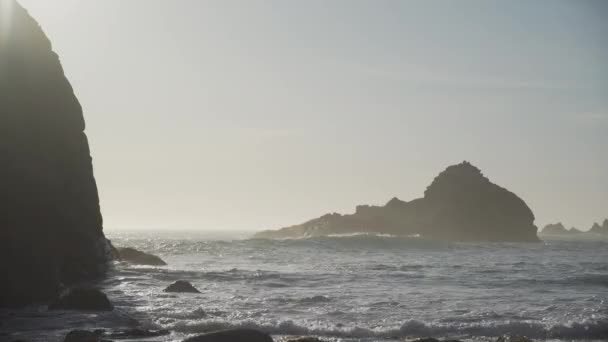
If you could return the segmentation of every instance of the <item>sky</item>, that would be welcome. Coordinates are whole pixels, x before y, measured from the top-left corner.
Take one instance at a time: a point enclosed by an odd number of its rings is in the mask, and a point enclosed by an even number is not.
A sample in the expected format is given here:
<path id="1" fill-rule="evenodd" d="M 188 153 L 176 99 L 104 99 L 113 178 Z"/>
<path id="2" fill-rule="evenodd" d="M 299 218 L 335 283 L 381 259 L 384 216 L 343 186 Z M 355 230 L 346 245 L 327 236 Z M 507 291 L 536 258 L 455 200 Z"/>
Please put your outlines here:
<path id="1" fill-rule="evenodd" d="M 520 195 L 534 211 L 538 227 L 556 221 L 585 230 L 608 215 L 608 4 L 600 0 L 428 1 L 323 1 L 73 0 L 19 0 L 38 21 L 51 40 L 84 111 L 106 229 L 218 229 L 258 230 L 297 224 L 328 212 L 351 213 L 357 204 L 383 204 L 395 195 L 405 201 L 420 197 L 436 175 L 447 166 L 467 160 L 479 167 L 490 180 Z"/>

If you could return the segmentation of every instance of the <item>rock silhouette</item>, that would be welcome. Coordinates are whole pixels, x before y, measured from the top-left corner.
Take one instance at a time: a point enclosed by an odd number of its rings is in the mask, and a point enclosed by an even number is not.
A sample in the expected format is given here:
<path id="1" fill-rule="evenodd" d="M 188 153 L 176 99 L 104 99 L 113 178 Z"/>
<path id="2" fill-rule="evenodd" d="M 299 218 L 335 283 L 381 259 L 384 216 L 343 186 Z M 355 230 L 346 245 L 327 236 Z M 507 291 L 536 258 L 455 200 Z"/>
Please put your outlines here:
<path id="1" fill-rule="evenodd" d="M 260 232 L 254 236 L 258 238 L 290 238 L 320 236 L 331 234 L 364 233 L 377 233 L 399 235 L 410 235 L 419 234 L 424 237 L 434 239 L 468 241 L 538 241 L 537 228 L 534 224 L 535 217 L 524 201 L 511 192 L 489 181 L 477 168 L 466 161 L 449 167 L 438 175 L 426 190 L 423 198 L 415 199 L 409 202 L 393 198 L 383 206 L 375 206 L 363 205 L 357 206 L 355 214 L 341 215 L 336 213 L 328 214 L 301 224 L 280 229 Z"/>
<path id="2" fill-rule="evenodd" d="M 274 342 L 271 336 L 261 331 L 250 329 L 232 329 L 230 330 L 218 331 L 185 339 L 183 342 Z"/>
<path id="3" fill-rule="evenodd" d="M 0 110 L 0 209 L 0 273 L 3 277 L 0 287 L 0 306 L 20 305 L 52 298 L 61 284 L 70 284 L 100 276 L 104 272 L 108 246 L 102 231 L 102 218 L 87 137 L 84 132 L 85 126 L 81 107 L 64 73 L 58 57 L 52 49 L 51 44 L 36 21 L 15 0 L 5 0 L 0 8 Z"/>
<path id="4" fill-rule="evenodd" d="M 123 248 L 116 248 L 117 253 L 120 260 L 133 264 L 159 266 L 168 265 L 161 258 L 152 254 L 147 253 L 128 247 Z"/>
<path id="5" fill-rule="evenodd" d="M 542 229 L 541 233 L 544 234 L 568 234 L 570 233 L 569 229 L 568 231 L 560 221 L 559 223 L 553 224 L 548 224 Z"/>
<path id="6" fill-rule="evenodd" d="M 192 285 L 192 284 L 187 281 L 182 280 L 178 280 L 163 290 L 165 292 L 172 292 L 193 293 L 199 293 L 201 292 Z"/>
<path id="7" fill-rule="evenodd" d="M 590 230 L 589 229 L 589 233 L 600 234 L 608 234 L 608 219 L 605 219 L 602 224 L 602 225 L 597 224 L 599 223 L 594 223 Z"/>

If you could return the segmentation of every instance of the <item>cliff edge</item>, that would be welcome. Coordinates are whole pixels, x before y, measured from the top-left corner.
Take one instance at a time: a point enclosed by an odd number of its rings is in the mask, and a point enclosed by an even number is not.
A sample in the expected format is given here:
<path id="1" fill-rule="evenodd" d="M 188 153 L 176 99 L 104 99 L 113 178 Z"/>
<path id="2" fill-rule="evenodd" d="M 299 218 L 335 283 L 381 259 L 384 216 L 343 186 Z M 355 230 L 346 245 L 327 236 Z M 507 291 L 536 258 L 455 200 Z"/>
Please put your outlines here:
<path id="1" fill-rule="evenodd" d="M 2 162 L 0 173 L 0 271 L 4 279 L 0 282 L 0 306 L 27 304 L 48 299 L 54 295 L 60 286 L 98 277 L 104 273 L 108 244 L 102 231 L 102 218 L 87 137 L 84 132 L 85 126 L 82 109 L 64 73 L 58 57 L 53 51 L 50 42 L 36 21 L 15 0 L 1 0 L 0 13 L 0 158 Z"/>

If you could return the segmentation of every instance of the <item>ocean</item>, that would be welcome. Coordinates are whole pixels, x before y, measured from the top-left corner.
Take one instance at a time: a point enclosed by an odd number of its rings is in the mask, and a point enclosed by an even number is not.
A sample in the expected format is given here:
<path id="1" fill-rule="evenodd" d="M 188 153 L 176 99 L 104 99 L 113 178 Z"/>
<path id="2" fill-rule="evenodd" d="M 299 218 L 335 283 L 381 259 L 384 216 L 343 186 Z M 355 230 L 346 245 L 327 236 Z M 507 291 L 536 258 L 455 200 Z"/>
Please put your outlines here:
<path id="1" fill-rule="evenodd" d="M 186 336 L 224 328 L 245 327 L 257 328 L 278 336 L 317 336 L 328 341 L 393 341 L 425 336 L 458 338 L 464 341 L 487 341 L 503 335 L 524 335 L 536 340 L 553 341 L 608 341 L 608 237 L 587 236 L 571 239 L 546 239 L 540 243 L 461 243 L 386 236 L 356 235 L 284 240 L 250 239 L 251 233 L 231 232 L 123 232 L 111 231 L 106 233 L 115 246 L 128 246 L 160 256 L 169 264 L 162 267 L 115 265 L 108 278 L 100 285 L 117 308 L 111 313 L 48 312 L 41 306 L 15 311 L 1 310 L 0 340 L 24 338 L 30 341 L 61 341 L 68 330 L 123 327 L 137 322 L 150 329 L 168 329 L 173 332 L 154 341 L 179 341 Z M 162 292 L 167 285 L 179 279 L 190 281 L 202 294 L 179 294 Z"/>

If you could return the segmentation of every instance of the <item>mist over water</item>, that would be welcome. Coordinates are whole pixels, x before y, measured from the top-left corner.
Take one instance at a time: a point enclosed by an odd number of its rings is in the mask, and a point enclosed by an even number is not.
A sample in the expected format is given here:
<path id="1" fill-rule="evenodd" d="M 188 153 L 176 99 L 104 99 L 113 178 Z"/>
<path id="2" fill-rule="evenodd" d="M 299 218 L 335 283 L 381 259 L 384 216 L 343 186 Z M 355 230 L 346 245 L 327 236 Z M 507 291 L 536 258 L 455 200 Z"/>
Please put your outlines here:
<path id="1" fill-rule="evenodd" d="M 149 322 L 150 328 L 166 328 L 175 332 L 164 340 L 179 339 L 185 335 L 217 329 L 244 326 L 257 328 L 279 335 L 316 335 L 336 339 L 373 341 L 425 336 L 445 336 L 476 340 L 507 334 L 519 334 L 542 340 L 603 340 L 608 334 L 608 240 L 587 239 L 571 240 L 549 240 L 542 243 L 461 243 L 430 241 L 412 238 L 360 235 L 289 240 L 246 239 L 246 233 L 109 232 L 109 236 L 116 246 L 130 246 L 160 255 L 170 266 L 161 267 L 128 266 L 116 268 L 103 286 L 117 309 L 115 313 L 99 314 L 98 322 L 121 324 L 132 318 Z M 189 280 L 202 294 L 169 294 L 161 291 L 169 284 L 180 279 Z M 66 314 L 61 318 L 64 330 L 69 328 L 70 315 L 75 326 L 85 321 L 79 314 Z"/>

